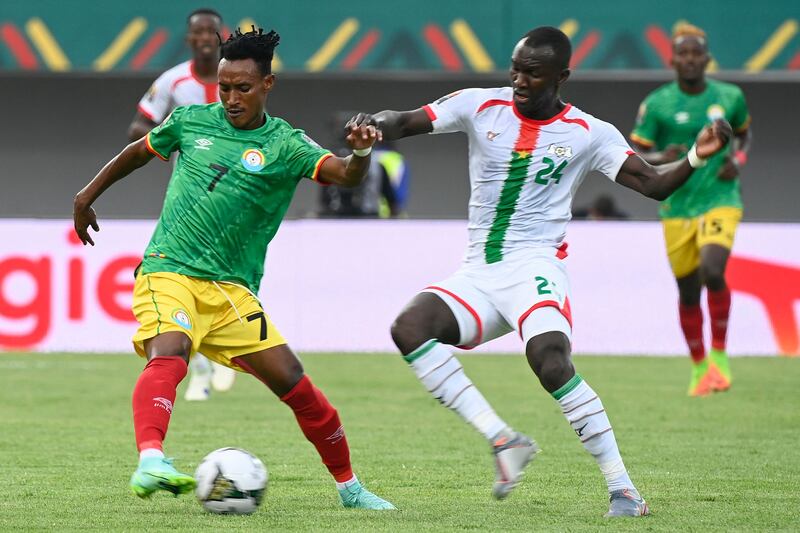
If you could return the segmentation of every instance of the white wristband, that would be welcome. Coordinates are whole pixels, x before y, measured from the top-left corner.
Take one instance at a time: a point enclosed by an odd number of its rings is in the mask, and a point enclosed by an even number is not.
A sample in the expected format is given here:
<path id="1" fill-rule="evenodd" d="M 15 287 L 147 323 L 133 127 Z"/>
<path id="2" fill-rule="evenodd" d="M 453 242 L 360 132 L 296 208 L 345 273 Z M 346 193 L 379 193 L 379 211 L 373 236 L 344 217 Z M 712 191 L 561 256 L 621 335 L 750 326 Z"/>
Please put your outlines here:
<path id="1" fill-rule="evenodd" d="M 692 145 L 692 146 L 687 155 L 688 161 L 691 167 L 695 169 L 704 167 L 707 163 L 707 160 L 699 157 L 696 151 L 696 145 Z"/>
<path id="2" fill-rule="evenodd" d="M 352 152 L 355 155 L 359 157 L 364 157 L 368 156 L 371 152 L 372 151 L 372 147 L 371 146 L 363 149 L 353 149 Z"/>

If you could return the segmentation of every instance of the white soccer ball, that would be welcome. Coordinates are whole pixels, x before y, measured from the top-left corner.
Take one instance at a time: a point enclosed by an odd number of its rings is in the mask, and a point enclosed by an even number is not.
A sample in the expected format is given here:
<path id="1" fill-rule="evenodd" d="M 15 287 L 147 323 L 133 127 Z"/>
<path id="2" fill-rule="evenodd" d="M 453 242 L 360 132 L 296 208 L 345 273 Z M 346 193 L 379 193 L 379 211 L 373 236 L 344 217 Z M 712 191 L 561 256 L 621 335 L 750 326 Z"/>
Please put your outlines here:
<path id="1" fill-rule="evenodd" d="M 260 504 L 265 494 L 268 481 L 268 473 L 263 463 L 257 457 L 244 450 L 230 447 L 215 450 L 206 456 L 199 465 L 195 473 L 197 483 L 196 496 L 207 511 L 220 514 L 249 514 L 254 512 Z"/>

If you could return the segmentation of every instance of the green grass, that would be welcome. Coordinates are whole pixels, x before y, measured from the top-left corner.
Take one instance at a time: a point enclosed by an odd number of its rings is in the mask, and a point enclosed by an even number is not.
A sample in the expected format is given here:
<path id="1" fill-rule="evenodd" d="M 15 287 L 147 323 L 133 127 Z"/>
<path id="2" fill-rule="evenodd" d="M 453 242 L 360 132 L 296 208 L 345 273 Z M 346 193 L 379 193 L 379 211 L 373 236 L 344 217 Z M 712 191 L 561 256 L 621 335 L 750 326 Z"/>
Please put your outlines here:
<path id="1" fill-rule="evenodd" d="M 165 449 L 179 468 L 191 473 L 205 453 L 222 446 L 241 446 L 262 458 L 270 472 L 270 486 L 262 508 L 250 517 L 206 515 L 191 495 L 177 498 L 160 494 L 145 502 L 131 495 L 126 484 L 136 464 L 129 396 L 143 362 L 134 356 L 0 354 L 0 530 L 73 530 L 80 529 L 146 531 L 347 530 L 379 531 L 528 530 L 720 530 L 800 530 L 800 388 L 800 359 L 734 359 L 735 384 L 731 392 L 700 400 L 685 397 L 689 363 L 683 358 L 576 357 L 578 369 L 604 400 L 632 478 L 651 505 L 652 516 L 639 520 L 607 521 L 601 517 L 607 508 L 605 485 L 591 457 L 585 453 L 551 397 L 540 388 L 521 357 L 462 356 L 467 371 L 502 416 L 515 427 L 535 437 L 544 451 L 531 466 L 524 482 L 508 500 L 498 503 L 490 498 L 493 465 L 487 444 L 470 428 L 428 396 L 400 357 L 369 355 L 304 355 L 306 369 L 340 411 L 349 439 L 356 471 L 369 488 L 395 503 L 400 511 L 382 513 L 344 510 L 339 506 L 334 487 L 311 445 L 305 441 L 290 411 L 253 378 L 240 376 L 233 390 L 202 404 L 177 401 Z"/>

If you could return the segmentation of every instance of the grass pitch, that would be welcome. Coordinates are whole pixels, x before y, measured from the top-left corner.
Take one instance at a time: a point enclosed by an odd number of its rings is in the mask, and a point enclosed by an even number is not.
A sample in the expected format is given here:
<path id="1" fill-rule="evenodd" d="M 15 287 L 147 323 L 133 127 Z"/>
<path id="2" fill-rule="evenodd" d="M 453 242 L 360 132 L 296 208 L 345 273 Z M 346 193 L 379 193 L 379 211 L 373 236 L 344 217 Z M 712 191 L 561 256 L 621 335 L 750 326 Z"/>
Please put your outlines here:
<path id="1" fill-rule="evenodd" d="M 653 510 L 649 518 L 609 522 L 601 517 L 607 508 L 606 487 L 592 459 L 585 453 L 551 397 L 540 388 L 522 357 L 462 356 L 467 372 L 508 423 L 536 438 L 544 450 L 529 468 L 524 482 L 506 501 L 496 502 L 489 497 L 494 468 L 487 444 L 475 432 L 432 399 L 398 356 L 344 354 L 302 356 L 307 371 L 339 410 L 347 431 L 356 472 L 371 490 L 397 504 L 398 512 L 366 512 L 341 509 L 332 483 L 309 442 L 304 439 L 290 411 L 253 378 L 241 375 L 233 390 L 204 403 L 177 402 L 165 448 L 179 469 L 191 473 L 205 453 L 223 446 L 241 446 L 260 457 L 271 472 L 265 504 L 251 517 L 206 514 L 191 495 L 177 498 L 160 493 L 147 502 L 132 496 L 126 484 L 136 464 L 129 395 L 143 362 L 134 356 L 0 354 L 0 530 L 74 530 L 78 529 L 156 531 L 346 530 L 350 531 L 559 530 L 800 530 L 800 359 L 735 359 L 733 391 L 700 400 L 685 397 L 690 363 L 684 358 L 577 357 L 576 367 L 601 396 L 610 415 L 629 472 Z"/>

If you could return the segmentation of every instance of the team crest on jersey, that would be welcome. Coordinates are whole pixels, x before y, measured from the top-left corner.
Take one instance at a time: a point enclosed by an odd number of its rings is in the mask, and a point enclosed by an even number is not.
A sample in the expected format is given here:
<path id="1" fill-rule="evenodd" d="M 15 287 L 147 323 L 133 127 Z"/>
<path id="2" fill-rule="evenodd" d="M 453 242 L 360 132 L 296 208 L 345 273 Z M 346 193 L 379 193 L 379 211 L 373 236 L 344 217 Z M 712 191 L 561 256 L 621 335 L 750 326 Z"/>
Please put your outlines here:
<path id="1" fill-rule="evenodd" d="M 185 310 L 181 309 L 175 309 L 172 314 L 172 318 L 175 323 L 184 329 L 191 330 L 192 328 L 191 320 L 189 314 Z"/>
<path id="2" fill-rule="evenodd" d="M 571 146 L 559 146 L 552 144 L 548 147 L 547 153 L 559 157 L 571 158 L 573 155 L 573 151 Z"/>
<path id="3" fill-rule="evenodd" d="M 259 149 L 251 148 L 244 151 L 241 157 L 241 161 L 246 170 L 256 172 L 264 168 L 266 161 L 264 154 Z"/>
<path id="4" fill-rule="evenodd" d="M 725 109 L 721 105 L 717 104 L 712 104 L 707 110 L 707 118 L 712 121 L 720 119 L 724 119 L 725 115 Z"/>

